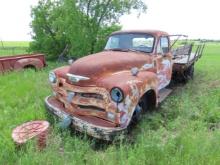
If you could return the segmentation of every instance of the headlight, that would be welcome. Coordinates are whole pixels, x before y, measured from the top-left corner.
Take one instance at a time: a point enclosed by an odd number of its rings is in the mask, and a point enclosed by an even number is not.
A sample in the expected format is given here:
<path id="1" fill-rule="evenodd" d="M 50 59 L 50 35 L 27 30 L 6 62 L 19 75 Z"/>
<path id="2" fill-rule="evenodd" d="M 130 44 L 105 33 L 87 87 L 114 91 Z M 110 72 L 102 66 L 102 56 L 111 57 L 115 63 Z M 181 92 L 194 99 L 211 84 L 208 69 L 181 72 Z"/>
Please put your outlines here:
<path id="1" fill-rule="evenodd" d="M 119 103 L 123 101 L 124 97 L 123 91 L 119 88 L 116 87 L 112 89 L 110 93 L 111 95 L 112 100 L 115 102 Z"/>
<path id="2" fill-rule="evenodd" d="M 57 79 L 57 78 L 54 72 L 50 72 L 49 75 L 49 79 L 50 83 L 56 83 Z"/>

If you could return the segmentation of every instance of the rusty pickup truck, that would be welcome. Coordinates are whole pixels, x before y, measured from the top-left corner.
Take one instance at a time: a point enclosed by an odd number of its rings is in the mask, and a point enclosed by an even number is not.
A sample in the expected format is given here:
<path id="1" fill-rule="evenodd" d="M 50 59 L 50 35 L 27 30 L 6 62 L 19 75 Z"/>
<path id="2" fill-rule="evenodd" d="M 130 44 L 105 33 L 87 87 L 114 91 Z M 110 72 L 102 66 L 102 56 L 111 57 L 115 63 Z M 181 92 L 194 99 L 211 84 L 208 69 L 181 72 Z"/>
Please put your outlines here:
<path id="1" fill-rule="evenodd" d="M 4 56 L 0 57 L 0 74 L 2 73 L 11 71 L 16 70 L 20 70 L 28 68 L 40 69 L 46 66 L 46 62 L 45 58 L 43 54 L 27 54 L 25 55 L 8 56 Z"/>
<path id="2" fill-rule="evenodd" d="M 172 90 L 167 88 L 172 80 L 178 80 L 185 81 L 193 77 L 195 63 L 201 56 L 205 45 L 198 45 L 195 50 L 195 54 L 191 52 L 194 50 L 192 44 L 185 45 L 174 49 L 171 43 L 171 36 L 165 32 L 159 31 L 135 30 L 133 31 L 124 31 L 114 32 L 109 38 L 105 48 L 102 52 L 90 55 L 77 60 L 70 65 L 55 69 L 49 73 L 49 80 L 54 94 L 45 98 L 45 103 L 48 111 L 57 116 L 80 132 L 86 132 L 87 134 L 100 139 L 110 140 L 116 135 L 126 130 L 131 123 L 139 120 L 143 113 L 151 108 L 155 107 L 167 97 Z"/>

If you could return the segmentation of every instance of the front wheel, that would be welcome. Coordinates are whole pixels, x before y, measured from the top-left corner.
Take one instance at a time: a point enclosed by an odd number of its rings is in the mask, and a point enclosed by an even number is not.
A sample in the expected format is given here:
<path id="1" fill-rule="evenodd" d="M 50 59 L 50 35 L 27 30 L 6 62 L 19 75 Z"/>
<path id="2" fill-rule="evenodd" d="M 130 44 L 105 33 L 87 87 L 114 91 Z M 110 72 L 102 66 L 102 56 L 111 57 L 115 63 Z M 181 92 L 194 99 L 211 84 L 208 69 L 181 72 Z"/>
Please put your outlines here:
<path id="1" fill-rule="evenodd" d="M 131 122 L 135 124 L 139 121 L 140 121 L 145 112 L 148 110 L 147 101 L 148 100 L 144 97 L 140 99 L 135 109 L 134 113 L 132 117 L 132 121 Z"/>

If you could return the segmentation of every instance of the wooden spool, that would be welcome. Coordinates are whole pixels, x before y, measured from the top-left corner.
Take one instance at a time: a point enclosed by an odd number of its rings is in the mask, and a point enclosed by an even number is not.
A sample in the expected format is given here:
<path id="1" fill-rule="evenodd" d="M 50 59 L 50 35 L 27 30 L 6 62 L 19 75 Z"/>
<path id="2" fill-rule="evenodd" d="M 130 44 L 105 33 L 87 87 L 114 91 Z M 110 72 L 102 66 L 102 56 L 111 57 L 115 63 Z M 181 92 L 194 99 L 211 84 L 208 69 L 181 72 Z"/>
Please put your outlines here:
<path id="1" fill-rule="evenodd" d="M 42 148 L 46 147 L 46 142 L 49 129 L 49 122 L 45 121 L 32 121 L 23 124 L 19 126 L 14 129 L 13 129 L 12 133 L 12 137 L 15 143 L 20 146 L 24 144 L 29 140 L 36 138 L 37 142 L 37 145 L 39 149 L 44 149 Z"/>

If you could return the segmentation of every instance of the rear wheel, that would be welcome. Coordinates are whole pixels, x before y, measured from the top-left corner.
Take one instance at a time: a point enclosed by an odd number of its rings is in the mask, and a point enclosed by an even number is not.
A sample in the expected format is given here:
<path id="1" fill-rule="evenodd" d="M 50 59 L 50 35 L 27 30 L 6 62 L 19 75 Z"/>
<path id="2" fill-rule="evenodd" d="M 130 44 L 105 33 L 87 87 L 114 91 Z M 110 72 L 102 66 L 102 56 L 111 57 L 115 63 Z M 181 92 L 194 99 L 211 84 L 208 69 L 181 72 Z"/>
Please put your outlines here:
<path id="1" fill-rule="evenodd" d="M 186 70 L 185 70 L 183 75 L 184 77 L 184 82 L 188 82 L 188 81 L 193 79 L 194 77 L 194 64 L 192 65 Z"/>

